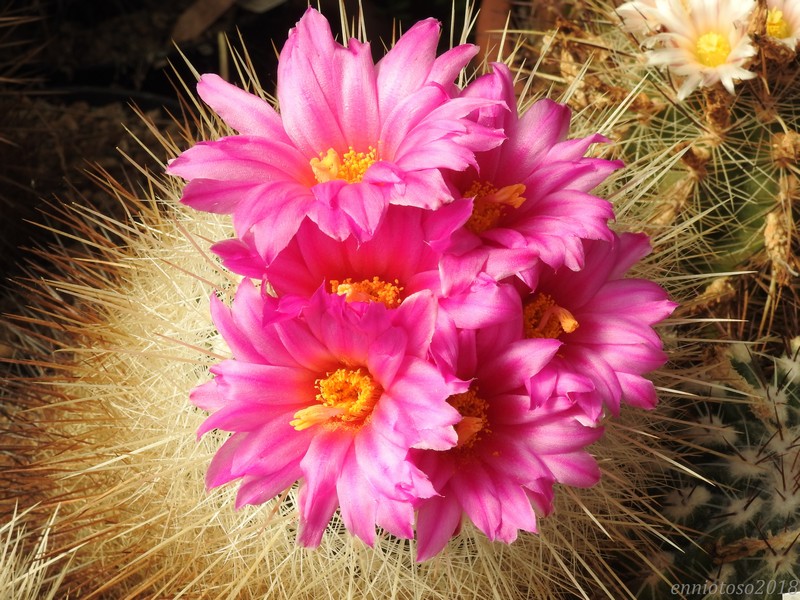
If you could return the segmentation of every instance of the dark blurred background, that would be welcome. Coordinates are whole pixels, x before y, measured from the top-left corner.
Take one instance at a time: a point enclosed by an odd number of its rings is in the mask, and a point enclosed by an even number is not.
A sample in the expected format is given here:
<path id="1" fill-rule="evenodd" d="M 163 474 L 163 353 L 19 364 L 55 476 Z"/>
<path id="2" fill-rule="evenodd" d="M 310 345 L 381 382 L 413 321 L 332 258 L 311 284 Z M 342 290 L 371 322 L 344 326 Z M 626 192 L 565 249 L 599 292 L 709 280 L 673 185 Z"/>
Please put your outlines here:
<path id="1" fill-rule="evenodd" d="M 181 54 L 200 72 L 218 72 L 224 68 L 224 35 L 238 47 L 240 35 L 265 88 L 273 91 L 278 50 L 282 47 L 288 32 L 307 8 L 307 0 L 18 0 L 6 2 L 0 12 L 0 244 L 3 260 L 0 269 L 1 286 L 8 286 L 9 278 L 20 275 L 31 255 L 24 248 L 52 243 L 48 232 L 33 223 L 48 221 L 46 203 L 87 202 L 106 212 L 120 209 L 86 174 L 98 165 L 118 179 L 135 185 L 136 171 L 123 159 L 120 150 L 144 166 L 157 164 L 133 139 L 127 129 L 159 153 L 160 149 L 131 107 L 135 105 L 166 129 L 172 126 L 168 112 L 179 113 L 180 107 L 174 87 L 177 76 L 192 83 L 193 78 Z M 377 59 L 397 32 L 428 16 L 443 21 L 442 49 L 448 48 L 452 0 L 362 0 L 362 8 L 370 40 Z M 338 0 L 325 0 L 319 4 L 336 32 L 340 30 Z M 461 32 L 465 0 L 457 1 L 455 31 Z M 344 1 L 349 16 L 358 15 L 358 1 Z"/>

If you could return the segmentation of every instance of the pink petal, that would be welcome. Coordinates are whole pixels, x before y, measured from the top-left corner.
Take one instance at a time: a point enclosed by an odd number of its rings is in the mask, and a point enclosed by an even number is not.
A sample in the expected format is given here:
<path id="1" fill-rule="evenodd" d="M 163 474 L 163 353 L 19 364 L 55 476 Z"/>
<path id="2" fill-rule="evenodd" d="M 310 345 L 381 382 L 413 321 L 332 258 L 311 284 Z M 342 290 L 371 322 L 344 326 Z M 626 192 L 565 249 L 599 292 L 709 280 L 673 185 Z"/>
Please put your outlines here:
<path id="1" fill-rule="evenodd" d="M 319 545 L 325 529 L 338 505 L 338 497 L 336 491 L 336 482 L 342 470 L 345 458 L 351 446 L 352 437 L 337 432 L 317 433 L 300 464 L 304 477 L 299 494 L 300 525 L 298 533 L 298 543 L 306 547 L 315 547 Z"/>
<path id="2" fill-rule="evenodd" d="M 419 507 L 417 523 L 417 562 L 426 561 L 440 552 L 457 531 L 461 522 L 462 512 L 461 506 L 453 496 L 440 496 L 428 499 Z"/>
<path id="3" fill-rule="evenodd" d="M 439 36 L 440 24 L 435 20 L 429 18 L 414 24 L 406 33 L 401 36 L 390 50 L 376 65 L 380 113 L 384 115 L 390 114 L 400 102 L 426 83 L 435 60 Z"/>
<path id="4" fill-rule="evenodd" d="M 591 455 L 584 451 L 580 451 L 570 454 L 549 456 L 545 457 L 548 466 L 555 476 L 557 481 L 564 485 L 587 488 L 596 484 L 602 475 L 596 461 Z"/>
<path id="5" fill-rule="evenodd" d="M 246 432 L 243 437 L 230 461 L 230 471 L 235 476 L 245 476 L 256 470 L 269 473 L 281 469 L 288 464 L 298 465 L 313 439 L 313 432 L 307 430 L 303 431 L 297 431 L 288 424 L 295 411 L 291 411 L 272 420 L 253 432 Z M 241 435 L 238 431 L 235 435 Z"/>
<path id="6" fill-rule="evenodd" d="M 289 464 L 268 475 L 261 475 L 253 477 L 245 477 L 236 496 L 235 507 L 238 509 L 247 504 L 256 505 L 261 504 L 273 498 L 292 486 L 299 478 L 301 474 L 298 464 Z"/>
<path id="7" fill-rule="evenodd" d="M 291 181 L 299 183 L 307 187 L 314 181 L 312 172 L 307 158 L 296 150 L 294 146 L 273 139 L 251 136 L 238 135 L 226 137 L 213 141 L 203 141 L 186 150 L 178 157 L 171 161 L 166 172 L 188 180 L 199 179 L 209 179 L 227 181 L 261 183 L 276 181 Z"/>
<path id="8" fill-rule="evenodd" d="M 238 434 L 234 432 L 223 444 L 217 451 L 212 459 L 205 477 L 206 489 L 212 489 L 239 477 L 231 472 L 232 461 L 242 441 L 246 438 L 247 434 L 245 433 Z"/>
<path id="9" fill-rule="evenodd" d="M 389 533 L 397 537 L 405 539 L 411 539 L 414 535 L 414 519 L 415 513 L 413 504 L 408 501 L 382 498 L 378 505 L 376 521 L 379 526 Z"/>
<path id="10" fill-rule="evenodd" d="M 376 80 L 369 45 L 352 40 L 346 49 L 333 40 L 328 21 L 314 9 L 308 9 L 291 33 L 281 52 L 278 67 L 278 96 L 284 128 L 303 155 L 310 159 L 331 148 L 342 154 L 352 145 L 357 151 L 366 151 L 365 143 L 378 141 L 378 109 Z"/>
<path id="11" fill-rule="evenodd" d="M 411 295 L 406 298 L 391 316 L 393 324 L 401 328 L 407 332 L 408 337 L 407 348 L 415 355 L 421 358 L 426 355 L 434 335 L 437 312 L 437 302 L 430 291 L 424 290 Z"/>
<path id="12" fill-rule="evenodd" d="M 272 139 L 286 144 L 290 143 L 284 131 L 280 117 L 270 104 L 258 96 L 243 90 L 227 82 L 215 74 L 203 74 L 197 85 L 198 94 L 228 125 L 243 135 L 256 135 Z"/>
<path id="13" fill-rule="evenodd" d="M 492 540 L 496 539 L 497 532 L 501 528 L 502 518 L 502 499 L 495 494 L 495 486 L 490 475 L 481 463 L 472 463 L 468 475 L 464 472 L 463 476 L 456 475 L 450 480 L 449 488 L 473 523 Z"/>
<path id="14" fill-rule="evenodd" d="M 339 500 L 341 514 L 343 523 L 348 530 L 371 547 L 375 540 L 375 525 L 379 498 L 375 491 L 364 476 L 359 470 L 354 451 L 352 446 L 342 464 L 342 469 L 336 484 L 336 490 Z"/>
<path id="15" fill-rule="evenodd" d="M 556 103 L 548 99 L 543 99 L 535 103 L 520 117 L 519 121 L 506 131 L 508 138 L 503 148 L 505 163 L 514 165 L 514 171 L 522 175 L 530 173 L 540 164 L 553 145 L 565 139 L 569 129 L 570 121 L 570 110 L 565 106 Z"/>
<path id="16" fill-rule="evenodd" d="M 504 350 L 496 357 L 486 357 L 485 363 L 478 367 L 483 385 L 490 387 L 492 393 L 501 393 L 525 385 L 526 380 L 532 377 L 548 364 L 561 346 L 561 342 L 553 339 L 526 339 L 517 341 Z"/>
<path id="17" fill-rule="evenodd" d="M 258 280 L 265 279 L 266 262 L 258 255 L 253 246 L 248 244 L 237 238 L 234 238 L 215 243 L 211 246 L 211 250 L 220 258 L 224 267 L 235 273 Z"/>
<path id="18" fill-rule="evenodd" d="M 440 306 L 453 320 L 458 328 L 475 329 L 501 323 L 513 318 L 519 308 L 518 296 L 511 286 L 498 283 L 485 274 L 480 274 L 473 282 L 469 289 L 451 293 L 448 297 L 440 298 Z"/>
<path id="19" fill-rule="evenodd" d="M 199 408 L 206 411 L 213 412 L 223 407 L 226 401 L 217 388 L 216 380 L 212 380 L 194 387 L 190 393 L 189 398 L 192 403 Z"/>

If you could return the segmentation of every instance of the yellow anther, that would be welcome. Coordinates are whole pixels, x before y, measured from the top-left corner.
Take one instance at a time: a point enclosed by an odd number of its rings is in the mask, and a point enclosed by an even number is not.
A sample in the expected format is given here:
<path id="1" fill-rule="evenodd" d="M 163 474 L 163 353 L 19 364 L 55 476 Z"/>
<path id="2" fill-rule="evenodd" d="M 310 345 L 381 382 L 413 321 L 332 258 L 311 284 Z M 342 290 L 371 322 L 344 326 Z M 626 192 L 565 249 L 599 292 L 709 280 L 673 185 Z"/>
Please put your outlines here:
<path id="1" fill-rule="evenodd" d="M 705 66 L 710 67 L 716 67 L 726 63 L 731 51 L 731 47 L 729 41 L 723 36 L 715 32 L 710 32 L 703 35 L 697 40 L 696 47 L 696 53 L 699 62 Z"/>
<path id="2" fill-rule="evenodd" d="M 779 9 L 773 8 L 768 10 L 766 25 L 766 33 L 770 36 L 779 39 L 787 38 L 791 36 L 791 31 L 788 23 L 783 17 L 783 12 Z"/>
<path id="3" fill-rule="evenodd" d="M 348 302 L 380 302 L 392 309 L 400 305 L 403 299 L 402 293 L 404 288 L 400 286 L 397 278 L 392 282 L 384 282 L 378 276 L 353 283 L 352 278 L 347 278 L 341 282 L 334 280 L 330 281 L 331 292 L 345 296 Z"/>
<path id="4" fill-rule="evenodd" d="M 463 195 L 465 198 L 474 197 L 472 214 L 467 222 L 466 227 L 475 233 L 480 233 L 496 227 L 501 218 L 506 214 L 509 208 L 516 209 L 520 207 L 525 200 L 524 194 L 526 187 L 521 184 L 514 184 L 497 189 L 493 184 L 476 180 Z"/>
<path id="5" fill-rule="evenodd" d="M 350 183 L 356 183 L 362 180 L 367 170 L 377 159 L 377 152 L 371 145 L 367 152 L 357 152 L 351 147 L 341 157 L 333 148 L 329 148 L 326 153 L 320 153 L 320 157 L 311 159 L 310 164 L 315 177 L 318 182 L 323 183 L 337 179 L 345 180 Z"/>
<path id="6" fill-rule="evenodd" d="M 339 368 L 314 382 L 319 393 L 315 396 L 318 403 L 297 411 L 290 423 L 296 430 L 300 431 L 319 424 L 323 424 L 336 428 L 360 428 L 370 416 L 382 392 L 381 388 L 366 370 L 359 368 Z"/>
<path id="7" fill-rule="evenodd" d="M 563 307 L 557 305 L 549 295 L 542 293 L 537 293 L 530 302 L 526 303 L 523 313 L 524 317 L 526 336 L 530 338 L 545 338 L 556 339 L 564 333 L 573 333 L 580 325 L 570 311 Z"/>
<path id="8" fill-rule="evenodd" d="M 448 398 L 448 403 L 452 406 L 461 414 L 462 418 L 454 427 L 457 435 L 456 449 L 466 450 L 470 448 L 486 434 L 492 433 L 488 425 L 487 412 L 487 402 L 479 396 L 476 389 L 471 387 L 467 392 L 453 395 Z"/>

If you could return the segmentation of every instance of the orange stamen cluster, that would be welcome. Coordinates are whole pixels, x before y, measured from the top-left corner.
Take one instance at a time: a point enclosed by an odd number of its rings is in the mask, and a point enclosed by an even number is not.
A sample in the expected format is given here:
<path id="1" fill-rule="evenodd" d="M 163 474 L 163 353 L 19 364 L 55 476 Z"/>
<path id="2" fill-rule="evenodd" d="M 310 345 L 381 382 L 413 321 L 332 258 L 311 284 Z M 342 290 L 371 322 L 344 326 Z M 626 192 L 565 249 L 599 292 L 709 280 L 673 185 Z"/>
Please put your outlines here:
<path id="1" fill-rule="evenodd" d="M 320 184 L 337 179 L 344 180 L 350 183 L 358 183 L 362 180 L 367 170 L 377 159 L 377 150 L 370 146 L 367 152 L 356 152 L 353 147 L 349 147 L 348 151 L 340 156 L 336 150 L 329 148 L 326 153 L 320 153 L 320 157 L 311 159 L 310 164 L 315 177 Z"/>
<path id="2" fill-rule="evenodd" d="M 358 301 L 363 302 L 380 302 L 392 309 L 398 307 L 403 299 L 403 288 L 396 279 L 392 282 L 386 282 L 375 276 L 371 280 L 367 279 L 355 282 L 349 277 L 340 282 L 336 280 L 330 280 L 331 292 L 345 296 L 348 302 Z"/>
<path id="3" fill-rule="evenodd" d="M 318 391 L 316 397 L 317 403 L 296 412 L 290 424 L 299 431 L 321 424 L 335 428 L 358 429 L 368 420 L 382 392 L 380 385 L 375 382 L 369 372 L 359 367 L 354 369 L 350 368 L 340 368 L 317 380 L 314 385 Z"/>
<path id="4" fill-rule="evenodd" d="M 454 427 L 457 435 L 456 449 L 467 450 L 486 435 L 491 433 L 487 416 L 487 402 L 479 396 L 475 387 L 471 387 L 468 391 L 450 396 L 447 401 L 452 406 L 461 414 L 462 418 Z"/>
<path id="5" fill-rule="evenodd" d="M 790 37 L 791 33 L 789 25 L 783 16 L 783 12 L 775 7 L 768 10 L 766 25 L 766 34 L 777 39 L 782 39 Z"/>
<path id="6" fill-rule="evenodd" d="M 550 295 L 542 293 L 537 293 L 530 302 L 526 303 L 523 312 L 526 336 L 530 338 L 547 338 L 556 339 L 564 333 L 572 333 L 578 328 L 579 324 L 573 315 L 565 308 L 557 305 Z"/>
<path id="7" fill-rule="evenodd" d="M 520 183 L 497 189 L 492 183 L 476 180 L 463 195 L 465 198 L 474 197 L 473 212 L 465 226 L 474 233 L 480 234 L 497 226 L 502 217 L 506 215 L 509 209 L 518 209 L 525 200 L 524 194 L 526 187 Z"/>

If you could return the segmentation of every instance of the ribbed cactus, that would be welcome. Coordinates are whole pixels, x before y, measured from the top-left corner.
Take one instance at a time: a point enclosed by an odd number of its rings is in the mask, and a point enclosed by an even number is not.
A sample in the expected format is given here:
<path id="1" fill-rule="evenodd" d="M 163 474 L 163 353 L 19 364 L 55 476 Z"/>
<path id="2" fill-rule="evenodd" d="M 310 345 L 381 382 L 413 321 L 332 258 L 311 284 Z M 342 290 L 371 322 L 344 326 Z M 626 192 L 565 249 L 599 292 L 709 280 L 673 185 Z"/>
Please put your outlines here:
<path id="1" fill-rule="evenodd" d="M 668 583 L 653 576 L 640 583 L 639 598 L 681 597 L 678 591 L 688 598 L 759 598 L 780 600 L 782 593 L 800 590 L 800 336 L 788 342 L 785 353 L 773 358 L 755 355 L 743 344 L 729 346 L 709 358 L 706 385 L 695 390 L 699 399 L 682 416 L 691 426 L 680 435 L 686 441 L 685 454 L 692 454 L 694 470 L 707 481 L 688 477 L 664 496 L 664 516 L 685 528 L 687 538 L 677 541 L 682 551 L 666 547 L 658 558 L 669 571 Z"/>
<path id="2" fill-rule="evenodd" d="M 689 226 L 702 241 L 701 249 L 683 257 L 682 266 L 689 272 L 704 274 L 745 270 L 752 273 L 733 282 L 739 289 L 738 302 L 714 316 L 746 317 L 749 324 L 741 333 L 751 340 L 784 331 L 780 303 L 791 298 L 791 282 L 798 276 L 797 239 L 791 205 L 799 198 L 798 163 L 800 156 L 800 59 L 796 50 L 800 21 L 800 4 L 778 0 L 719 0 L 715 2 L 638 0 L 620 5 L 610 0 L 562 2 L 561 13 L 550 32 L 525 31 L 524 18 L 517 57 L 523 71 L 538 63 L 540 80 L 567 91 L 570 104 L 589 118 L 615 110 L 625 114 L 610 133 L 620 157 L 628 164 L 632 185 L 641 184 L 636 175 L 654 163 L 669 165 L 669 172 L 648 191 L 648 196 L 662 207 L 650 224 L 653 233 L 678 225 Z M 715 63 L 724 59 L 724 53 L 707 57 L 710 34 L 700 36 L 702 25 L 697 26 L 695 65 L 667 65 L 666 51 L 674 52 L 679 26 L 662 17 L 667 7 L 686 20 L 704 21 L 702 5 L 735 19 L 746 58 L 739 61 L 732 79 L 701 81 L 697 89 L 686 91 L 699 60 Z M 729 21 L 723 34 L 735 37 L 735 28 Z"/>
<path id="3" fill-rule="evenodd" d="M 624 188 L 636 187 L 654 208 L 643 227 L 654 236 L 658 252 L 676 258 L 677 276 L 697 282 L 697 298 L 678 309 L 687 319 L 683 335 L 725 348 L 689 358 L 684 391 L 694 395 L 676 409 L 672 438 L 684 440 L 676 451 L 689 466 L 672 487 L 651 490 L 662 499 L 664 518 L 685 529 L 650 558 L 650 572 L 636 574 L 630 588 L 641 598 L 781 598 L 781 592 L 800 591 L 800 388 L 799 339 L 780 341 L 798 333 L 798 243 L 793 206 L 800 197 L 800 64 L 797 42 L 800 31 L 800 2 L 756 0 L 561 0 L 545 4 L 557 7 L 558 16 L 545 25 L 531 16 L 529 2 L 514 5 L 518 34 L 515 60 L 521 71 L 537 70 L 539 84 L 560 90 L 581 118 L 607 120 L 616 155 L 626 163 Z M 676 244 L 676 235 L 693 237 L 694 243 Z M 680 19 L 663 18 L 667 12 Z"/>

